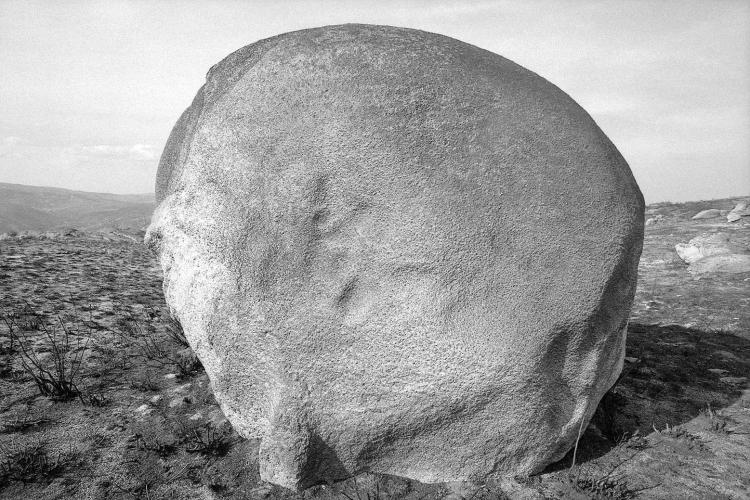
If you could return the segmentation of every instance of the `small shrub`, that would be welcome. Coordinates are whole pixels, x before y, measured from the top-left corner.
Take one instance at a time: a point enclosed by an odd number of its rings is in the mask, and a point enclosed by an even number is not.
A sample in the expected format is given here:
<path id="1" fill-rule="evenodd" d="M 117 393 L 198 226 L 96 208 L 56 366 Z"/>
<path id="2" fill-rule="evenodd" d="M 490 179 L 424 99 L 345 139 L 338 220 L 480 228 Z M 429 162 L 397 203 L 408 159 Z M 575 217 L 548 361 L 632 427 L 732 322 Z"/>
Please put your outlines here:
<path id="1" fill-rule="evenodd" d="M 638 429 L 633 434 L 628 436 L 624 436 L 621 442 L 622 446 L 629 449 L 640 450 L 644 450 L 651 447 L 651 445 L 648 440 L 648 439 L 641 435 Z"/>
<path id="2" fill-rule="evenodd" d="M 691 433 L 681 426 L 669 426 L 668 423 L 663 431 L 657 431 L 660 435 L 684 442 L 688 449 L 700 451 L 706 451 L 706 446 L 700 436 Z"/>
<path id="3" fill-rule="evenodd" d="M 130 380 L 130 387 L 139 391 L 144 392 L 156 391 L 160 388 L 156 380 L 153 375 L 150 371 L 145 371 L 145 372 L 138 374 Z"/>
<path id="4" fill-rule="evenodd" d="M 84 354 L 89 342 L 89 337 L 84 337 L 81 332 L 82 322 L 77 320 L 71 327 L 58 315 L 56 323 L 49 322 L 41 315 L 34 312 L 27 306 L 21 314 L 3 315 L 3 319 L 8 327 L 11 336 L 19 350 L 19 357 L 23 371 L 31 377 L 41 394 L 55 400 L 67 400 L 78 396 L 80 392 L 77 386 Z M 38 346 L 35 341 L 39 337 L 43 346 Z M 48 352 L 50 356 L 42 356 L 42 352 Z"/>
<path id="5" fill-rule="evenodd" d="M 0 447 L 0 483 L 7 481 L 18 481 L 26 483 L 44 481 L 58 475 L 77 460 L 77 454 L 71 451 L 52 455 L 48 452 L 46 440 L 37 440 L 31 443 L 20 445 L 13 443 L 5 447 Z"/>
<path id="6" fill-rule="evenodd" d="M 166 327 L 166 331 L 168 336 L 176 345 L 181 346 L 185 348 L 190 347 L 190 345 L 186 338 L 182 327 L 178 320 L 171 315 L 172 314 L 167 314 Z"/>
<path id="7" fill-rule="evenodd" d="M 86 394 L 81 394 L 80 398 L 83 403 L 95 407 L 103 407 L 108 405 L 111 403 L 111 399 L 103 392 L 99 391 L 100 392 L 90 392 Z"/>
<path id="8" fill-rule="evenodd" d="M 90 373 L 90 376 L 96 378 L 106 378 L 114 376 L 112 368 L 116 368 L 123 371 L 127 371 L 132 367 L 132 363 L 128 356 L 120 349 L 97 342 L 93 345 L 91 349 L 99 360 L 95 367 Z"/>
<path id="9" fill-rule="evenodd" d="M 716 413 L 709 404 L 706 409 L 701 410 L 701 414 L 706 418 L 708 423 L 706 427 L 709 431 L 722 434 L 728 434 L 732 431 L 728 427 L 730 419 Z"/>
<path id="10" fill-rule="evenodd" d="M 579 491 L 591 495 L 595 498 L 601 498 L 623 500 L 635 498 L 635 494 L 621 478 L 612 478 L 607 476 L 595 477 L 579 476 L 573 480 L 573 486 Z"/>
<path id="11" fill-rule="evenodd" d="M 190 376 L 203 370 L 203 367 L 200 361 L 195 354 L 190 348 L 186 348 L 173 357 L 173 364 L 177 367 L 181 378 L 185 378 Z"/>
<path id="12" fill-rule="evenodd" d="M 671 426 L 666 423 L 664 431 L 656 431 L 663 435 L 675 439 L 679 439 L 697 440 L 701 439 L 680 426 Z"/>
<path id="13" fill-rule="evenodd" d="M 231 426 L 227 422 L 218 427 L 209 421 L 194 421 L 181 416 L 172 420 L 172 426 L 174 435 L 180 444 L 185 445 L 185 450 L 189 453 L 199 453 L 205 455 L 222 456 L 226 454 L 234 442 L 232 430 Z"/>
<path id="14" fill-rule="evenodd" d="M 187 377 L 203 369 L 196 355 L 189 346 L 183 334 L 179 323 L 168 325 L 166 329 L 166 334 L 160 333 L 155 324 L 156 313 L 149 312 L 145 321 L 133 317 L 119 323 L 120 327 L 117 332 L 123 343 L 135 347 L 137 356 L 152 362 L 161 367 L 174 366 L 178 369 L 180 377 Z"/>
<path id="15" fill-rule="evenodd" d="M 130 426 L 130 430 L 132 434 L 129 440 L 138 450 L 143 450 L 153 452 L 162 457 L 169 455 L 175 451 L 176 440 L 163 426 L 160 422 L 152 419 L 145 422 L 137 422 Z"/>
<path id="16" fill-rule="evenodd" d="M 45 414 L 39 411 L 26 407 L 24 410 L 18 411 L 10 417 L 6 417 L 6 420 L 0 426 L 0 433 L 5 433 L 10 434 L 20 432 L 25 432 L 32 429 L 37 429 L 51 421 Z"/>

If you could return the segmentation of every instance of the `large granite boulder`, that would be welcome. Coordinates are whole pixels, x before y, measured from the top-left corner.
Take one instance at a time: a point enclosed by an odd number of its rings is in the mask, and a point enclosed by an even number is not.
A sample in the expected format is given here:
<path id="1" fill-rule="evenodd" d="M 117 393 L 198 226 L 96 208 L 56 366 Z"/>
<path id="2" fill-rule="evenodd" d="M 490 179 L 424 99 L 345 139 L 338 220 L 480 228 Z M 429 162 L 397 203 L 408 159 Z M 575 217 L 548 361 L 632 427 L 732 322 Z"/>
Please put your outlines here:
<path id="1" fill-rule="evenodd" d="M 166 297 L 212 381 L 217 401 L 240 434 L 261 439 L 260 468 L 264 480 L 299 489 L 366 470 L 437 482 L 536 472 L 565 455 L 620 372 L 643 232 L 643 199 L 624 159 L 587 113 L 559 88 L 505 58 L 445 36 L 386 26 L 345 25 L 298 31 L 263 40 L 236 51 L 210 70 L 205 84 L 175 126 L 161 158 L 156 186 L 158 203 L 146 240 L 160 254 Z"/>

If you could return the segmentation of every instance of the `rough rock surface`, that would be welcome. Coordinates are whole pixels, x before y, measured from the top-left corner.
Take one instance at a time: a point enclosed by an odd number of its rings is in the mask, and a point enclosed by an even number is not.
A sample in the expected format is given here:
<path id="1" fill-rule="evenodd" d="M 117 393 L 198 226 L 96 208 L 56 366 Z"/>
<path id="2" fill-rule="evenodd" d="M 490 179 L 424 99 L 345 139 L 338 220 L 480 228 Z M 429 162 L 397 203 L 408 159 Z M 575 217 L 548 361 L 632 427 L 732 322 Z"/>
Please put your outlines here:
<path id="1" fill-rule="evenodd" d="M 727 222 L 735 222 L 746 216 L 750 216 L 750 209 L 748 209 L 748 201 L 742 201 L 737 203 L 735 207 L 727 214 Z"/>
<path id="2" fill-rule="evenodd" d="M 692 220 L 696 220 L 713 218 L 721 216 L 721 210 L 717 209 L 708 209 L 706 210 L 702 210 L 692 217 Z"/>
<path id="3" fill-rule="evenodd" d="M 158 206 L 146 239 L 159 252 L 165 275 L 165 295 L 207 371 L 223 411 L 242 435 L 261 438 L 261 477 L 295 489 L 365 470 L 405 476 L 427 482 L 455 481 L 495 474 L 529 474 L 564 456 L 622 369 L 627 319 L 633 296 L 643 233 L 643 200 L 625 160 L 584 110 L 554 85 L 503 57 L 444 36 L 394 27 L 343 25 L 295 32 L 260 41 L 236 51 L 210 70 L 207 81 L 174 128 L 161 159 L 157 181 Z"/>
<path id="4" fill-rule="evenodd" d="M 725 233 L 706 233 L 691 239 L 688 243 L 682 243 L 675 245 L 675 249 L 680 258 L 689 265 L 688 270 L 694 274 L 717 273 L 740 273 L 750 271 L 750 250 L 732 241 L 729 235 Z"/>
<path id="5" fill-rule="evenodd" d="M 743 249 L 731 243 L 728 233 L 706 233 L 691 239 L 688 243 L 682 243 L 675 245 L 675 250 L 683 261 L 690 264 L 702 259 L 713 255 L 737 253 Z"/>

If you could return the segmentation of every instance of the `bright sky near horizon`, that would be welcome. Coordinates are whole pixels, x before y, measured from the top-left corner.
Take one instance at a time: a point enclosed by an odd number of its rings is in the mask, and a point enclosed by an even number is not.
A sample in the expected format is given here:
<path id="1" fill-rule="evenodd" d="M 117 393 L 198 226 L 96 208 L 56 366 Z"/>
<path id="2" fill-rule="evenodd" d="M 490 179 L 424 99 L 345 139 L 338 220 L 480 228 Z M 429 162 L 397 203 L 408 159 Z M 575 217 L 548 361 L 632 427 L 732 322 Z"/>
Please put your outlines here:
<path id="1" fill-rule="evenodd" d="M 500 54 L 543 76 L 567 92 L 588 111 L 626 157 L 648 202 L 710 199 L 750 194 L 750 2 L 743 0 L 647 0 L 495 1 L 423 0 L 339 1 L 335 0 L 181 1 L 177 0 L 43 1 L 0 1 L 0 182 L 53 186 L 98 192 L 139 193 L 152 191 L 159 155 L 174 123 L 201 86 L 208 68 L 236 49 L 262 38 L 297 29 L 350 22 L 406 26 L 444 34 Z"/>

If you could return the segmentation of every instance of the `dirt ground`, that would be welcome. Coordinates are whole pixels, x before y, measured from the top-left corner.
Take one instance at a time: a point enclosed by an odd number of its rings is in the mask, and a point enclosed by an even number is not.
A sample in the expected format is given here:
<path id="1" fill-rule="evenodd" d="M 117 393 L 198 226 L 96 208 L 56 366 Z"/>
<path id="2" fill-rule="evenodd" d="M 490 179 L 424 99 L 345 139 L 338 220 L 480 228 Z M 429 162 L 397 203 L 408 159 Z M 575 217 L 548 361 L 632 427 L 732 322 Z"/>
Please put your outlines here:
<path id="1" fill-rule="evenodd" d="M 256 441 L 241 439 L 226 421 L 213 397 L 207 377 L 167 313 L 161 289 L 161 275 L 154 256 L 139 242 L 143 234 L 70 232 L 0 238 L 0 498 L 15 499 L 198 499 L 315 498 L 348 499 L 651 498 L 677 499 L 750 498 L 750 273 L 691 275 L 673 247 L 703 233 L 724 232 L 736 243 L 750 247 L 750 217 L 731 224 L 721 218 L 693 221 L 689 217 L 705 208 L 731 209 L 735 200 L 649 206 L 647 217 L 661 216 L 657 223 L 647 226 L 638 289 L 630 323 L 625 370 L 618 383 L 603 399 L 591 424 L 582 434 L 576 452 L 532 478 L 495 479 L 480 483 L 423 484 L 398 477 L 365 473 L 337 484 L 319 486 L 299 494 L 259 481 Z"/>

